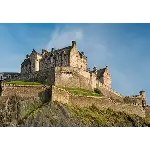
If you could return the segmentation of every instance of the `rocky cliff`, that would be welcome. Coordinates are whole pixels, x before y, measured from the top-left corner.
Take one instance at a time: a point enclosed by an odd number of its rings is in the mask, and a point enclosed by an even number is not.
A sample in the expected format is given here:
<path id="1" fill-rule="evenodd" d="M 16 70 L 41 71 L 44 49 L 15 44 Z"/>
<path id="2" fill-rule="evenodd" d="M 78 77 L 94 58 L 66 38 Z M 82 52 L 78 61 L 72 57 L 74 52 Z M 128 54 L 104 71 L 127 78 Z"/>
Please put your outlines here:
<path id="1" fill-rule="evenodd" d="M 0 126 L 4 126 L 9 127 L 7 126 L 29 127 L 33 127 L 31 126 L 38 127 L 44 126 L 47 127 L 68 127 L 66 126 L 73 127 L 95 126 L 122 126 L 120 127 L 127 126 L 137 126 L 135 127 L 142 126 L 150 126 L 150 124 L 146 118 L 144 118 L 134 115 L 129 115 L 122 112 L 115 112 L 110 109 L 99 110 L 96 106 L 92 105 L 93 106 L 84 107 L 80 108 L 76 106 L 68 104 L 63 104 L 59 102 L 44 102 L 39 100 L 39 99 L 33 97 L 27 98 L 23 98 L 18 96 L 14 96 L 8 97 L 3 95 L 0 99 Z"/>

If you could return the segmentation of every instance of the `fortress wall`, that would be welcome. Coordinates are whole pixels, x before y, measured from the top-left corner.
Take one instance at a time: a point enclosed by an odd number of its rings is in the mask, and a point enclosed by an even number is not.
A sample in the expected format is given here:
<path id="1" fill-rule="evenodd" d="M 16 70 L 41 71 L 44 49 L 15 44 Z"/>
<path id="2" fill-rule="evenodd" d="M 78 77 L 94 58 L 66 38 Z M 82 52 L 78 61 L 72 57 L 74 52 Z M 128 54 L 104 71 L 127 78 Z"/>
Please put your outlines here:
<path id="1" fill-rule="evenodd" d="M 134 96 L 136 97 L 132 96 L 126 96 L 126 98 L 125 96 L 123 100 L 124 102 L 124 103 L 136 105 L 138 105 L 142 106 L 143 105 L 143 101 L 146 101 L 140 96 Z"/>
<path id="2" fill-rule="evenodd" d="M 37 80 L 42 83 L 47 83 L 51 85 L 54 85 L 55 83 L 55 68 L 50 68 L 44 71 L 40 71 L 38 76 Z"/>
<path id="3" fill-rule="evenodd" d="M 99 87 L 99 88 L 103 95 L 109 98 L 113 99 L 117 99 L 122 102 L 123 102 L 123 96 L 122 96 L 118 93 L 115 91 L 111 89 L 106 87 L 107 86 L 102 85 L 104 86 Z"/>
<path id="4" fill-rule="evenodd" d="M 55 68 L 48 68 L 43 71 L 39 70 L 41 71 L 33 73 L 27 74 L 22 74 L 20 78 L 17 80 L 32 81 L 37 81 L 43 83 L 48 83 L 52 85 L 54 85 L 55 79 Z"/>
<path id="5" fill-rule="evenodd" d="M 90 73 L 82 70 L 80 70 L 79 73 L 86 78 L 89 78 L 90 80 Z"/>
<path id="6" fill-rule="evenodd" d="M 94 90 L 94 88 L 98 88 L 103 85 L 96 79 L 96 75 L 94 73 L 90 73 L 79 69 L 78 68 L 68 67 L 56 67 L 55 72 L 55 85 L 61 87 L 65 87 L 78 88 L 82 88 L 92 90 Z"/>
<path id="7" fill-rule="evenodd" d="M 16 86 L 10 85 L 6 85 L 4 88 L 3 92 L 2 93 L 3 96 L 8 96 L 17 95 L 23 97 L 32 97 L 30 96 L 38 97 L 40 93 L 46 90 L 46 87 L 41 85 L 35 85 L 31 86 L 27 85 L 21 86 L 23 85 L 14 85 Z"/>
<path id="8" fill-rule="evenodd" d="M 146 117 L 147 115 L 149 118 L 150 114 L 150 106 L 148 104 L 145 108 Z"/>
<path id="9" fill-rule="evenodd" d="M 111 100 L 110 98 L 105 97 L 81 96 L 74 95 L 70 93 L 64 89 L 56 87 L 57 86 L 52 86 L 52 95 L 50 94 L 51 92 L 46 95 L 45 94 L 47 90 L 47 87 L 43 86 L 37 86 L 33 85 L 35 86 L 6 86 L 3 92 L 3 96 L 1 97 L 0 98 L 4 98 L 3 99 L 6 97 L 9 98 L 12 96 L 17 95 L 18 98 L 19 96 L 22 104 L 23 104 L 21 108 L 26 110 L 30 107 L 32 107 L 32 100 L 34 104 L 35 103 L 40 104 L 42 100 L 46 100 L 59 101 L 59 102 L 71 104 L 76 105 L 80 107 L 84 107 L 93 105 L 93 104 L 100 109 L 104 109 L 109 108 L 115 111 L 123 111 L 129 114 L 135 114 L 140 116 L 143 117 L 145 116 L 145 109 L 143 109 L 143 107 L 139 105 L 127 104 L 122 103 L 124 102 L 119 102 L 115 100 Z M 147 108 L 146 111 L 148 113 L 150 109 Z M 31 105 L 28 104 L 30 103 Z"/>
<path id="10" fill-rule="evenodd" d="M 93 105 L 93 104 L 100 109 L 104 109 L 109 108 L 115 111 L 121 112 L 123 111 L 129 114 L 134 114 L 138 115 L 142 117 L 145 117 L 145 111 L 142 106 L 137 106 L 129 104 L 124 104 L 120 102 L 120 103 L 105 97 L 94 97 L 90 96 L 86 97 L 87 96 L 81 96 L 73 95 L 67 91 L 63 89 L 59 88 L 55 86 L 53 86 L 52 91 L 52 101 L 58 101 L 64 103 L 68 103 L 79 106 L 80 107 L 85 107 Z"/>
<path id="11" fill-rule="evenodd" d="M 64 87 L 79 88 L 83 88 L 87 89 L 92 90 L 91 82 L 90 78 L 86 78 L 80 74 L 78 69 L 77 68 L 67 67 L 56 67 L 55 72 L 55 85 L 60 87 Z"/>

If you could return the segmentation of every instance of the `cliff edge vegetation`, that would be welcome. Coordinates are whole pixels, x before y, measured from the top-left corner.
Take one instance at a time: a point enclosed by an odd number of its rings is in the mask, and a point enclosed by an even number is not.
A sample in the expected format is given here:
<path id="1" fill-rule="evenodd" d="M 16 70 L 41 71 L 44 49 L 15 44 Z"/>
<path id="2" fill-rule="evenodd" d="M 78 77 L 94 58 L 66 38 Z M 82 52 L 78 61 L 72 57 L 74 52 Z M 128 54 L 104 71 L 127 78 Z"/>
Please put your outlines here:
<path id="1" fill-rule="evenodd" d="M 66 104 L 62 104 L 58 102 L 54 102 L 48 103 L 38 102 L 35 100 L 31 101 L 30 99 L 27 103 L 27 101 L 16 96 L 14 96 L 10 98 L 5 97 L 1 97 L 0 106 L 0 126 L 8 126 L 29 127 L 40 127 L 44 126 L 45 127 L 146 127 L 150 126 L 150 121 L 149 117 L 145 118 L 140 117 L 135 115 L 129 115 L 123 112 L 114 112 L 114 111 L 110 109 L 100 110 L 95 106 L 93 105 L 89 107 L 80 108 L 76 106 Z M 25 107 L 23 113 L 21 108 Z"/>

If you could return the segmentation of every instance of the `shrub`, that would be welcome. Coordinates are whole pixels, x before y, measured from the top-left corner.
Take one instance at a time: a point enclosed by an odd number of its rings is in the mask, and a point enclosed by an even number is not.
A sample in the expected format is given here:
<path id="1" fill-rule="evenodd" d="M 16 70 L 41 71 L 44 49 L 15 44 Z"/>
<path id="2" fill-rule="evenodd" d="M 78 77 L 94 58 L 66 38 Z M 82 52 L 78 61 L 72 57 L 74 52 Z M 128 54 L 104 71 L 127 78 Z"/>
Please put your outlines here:
<path id="1" fill-rule="evenodd" d="M 102 95 L 102 92 L 97 88 L 95 88 L 94 91 L 96 93 Z"/>

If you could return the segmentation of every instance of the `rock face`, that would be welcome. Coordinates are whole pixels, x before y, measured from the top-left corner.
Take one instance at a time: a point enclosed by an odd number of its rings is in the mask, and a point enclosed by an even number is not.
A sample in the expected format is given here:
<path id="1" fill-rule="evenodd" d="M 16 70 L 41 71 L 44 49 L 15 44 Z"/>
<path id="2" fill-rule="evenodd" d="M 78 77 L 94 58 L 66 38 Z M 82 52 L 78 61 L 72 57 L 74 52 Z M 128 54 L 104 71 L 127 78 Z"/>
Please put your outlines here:
<path id="1" fill-rule="evenodd" d="M 2 84 L 0 80 L 0 97 L 2 94 L 2 90 L 3 92 L 2 88 Z"/>
<path id="2" fill-rule="evenodd" d="M 88 96 L 74 95 L 63 88 L 61 87 L 54 86 L 34 85 L 30 86 L 26 85 L 5 85 L 4 91 L 2 92 L 2 96 L 1 98 L 7 97 L 9 98 L 13 96 L 15 96 L 20 97 L 21 101 L 29 101 L 34 102 L 35 100 L 38 102 L 48 102 L 52 101 L 59 102 L 65 104 L 77 105 L 77 106 L 82 108 L 85 107 L 89 107 L 93 105 L 97 106 L 100 110 L 108 109 L 109 108 L 117 112 L 125 112 L 129 114 L 135 114 L 142 117 L 145 117 L 145 110 L 143 106 L 142 101 L 144 100 L 143 95 L 138 96 L 133 98 L 134 97 L 130 97 L 127 99 L 119 99 L 118 97 L 114 99 L 108 95 L 105 96 L 105 95 L 98 97 L 92 96 Z M 23 110 L 24 110 L 24 108 L 20 109 Z"/>
<path id="3" fill-rule="evenodd" d="M 142 118 L 135 115 L 129 115 L 122 112 L 115 112 L 109 109 L 107 109 L 101 110 L 94 106 L 79 108 L 79 107 L 72 105 L 63 104 L 59 102 L 52 102 L 44 103 L 37 98 L 32 97 L 28 98 L 24 98 L 16 96 L 7 97 L 3 95 L 0 99 L 0 126 L 3 127 L 41 127 L 75 127 L 90 126 L 88 127 L 97 126 L 122 126 L 120 127 L 127 126 L 135 126 L 139 127 L 146 126 L 150 126 L 150 124 Z"/>

